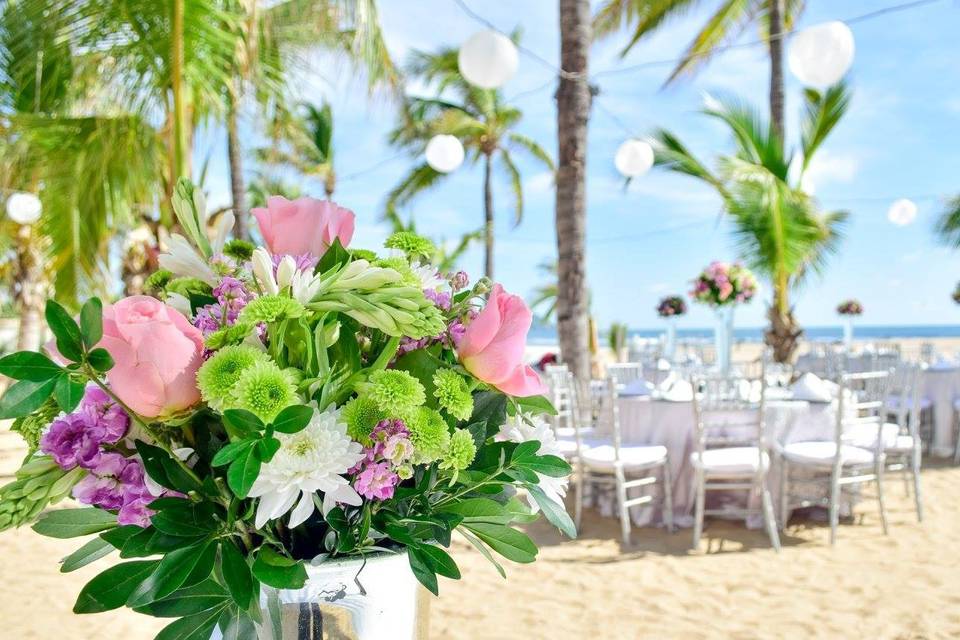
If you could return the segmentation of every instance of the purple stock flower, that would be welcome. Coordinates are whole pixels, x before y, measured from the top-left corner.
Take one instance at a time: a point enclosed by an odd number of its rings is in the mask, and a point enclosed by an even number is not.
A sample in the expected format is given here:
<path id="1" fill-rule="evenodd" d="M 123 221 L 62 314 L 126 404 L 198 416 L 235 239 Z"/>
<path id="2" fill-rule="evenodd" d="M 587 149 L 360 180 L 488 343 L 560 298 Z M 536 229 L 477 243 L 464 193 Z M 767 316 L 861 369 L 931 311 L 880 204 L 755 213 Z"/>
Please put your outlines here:
<path id="1" fill-rule="evenodd" d="M 430 289 L 424 289 L 423 292 L 426 298 L 432 301 L 436 306 L 442 310 L 447 311 L 450 309 L 451 303 L 451 296 L 450 292 L 443 292 Z"/>
<path id="2" fill-rule="evenodd" d="M 355 488 L 359 494 L 368 499 L 385 500 L 393 497 L 395 487 L 399 482 L 399 477 L 392 469 L 388 462 L 370 463 L 360 472 L 355 481 Z"/>
<path id="3" fill-rule="evenodd" d="M 128 465 L 128 460 L 118 453 L 110 452 L 100 454 L 97 465 L 91 469 L 91 473 L 82 479 L 73 489 L 73 495 L 79 502 L 113 510 L 121 508 L 124 504 L 125 492 L 123 482 L 123 475 Z"/>
<path id="4" fill-rule="evenodd" d="M 466 288 L 469 283 L 469 277 L 467 273 L 463 271 L 458 271 L 450 277 L 449 282 L 452 289 L 456 292 Z"/>
<path id="5" fill-rule="evenodd" d="M 78 466 L 90 469 L 98 464 L 101 453 L 100 446 L 106 431 L 97 424 L 86 411 L 62 416 L 53 421 L 41 438 L 40 447 L 43 452 L 49 454 L 60 467 L 69 470 Z"/>

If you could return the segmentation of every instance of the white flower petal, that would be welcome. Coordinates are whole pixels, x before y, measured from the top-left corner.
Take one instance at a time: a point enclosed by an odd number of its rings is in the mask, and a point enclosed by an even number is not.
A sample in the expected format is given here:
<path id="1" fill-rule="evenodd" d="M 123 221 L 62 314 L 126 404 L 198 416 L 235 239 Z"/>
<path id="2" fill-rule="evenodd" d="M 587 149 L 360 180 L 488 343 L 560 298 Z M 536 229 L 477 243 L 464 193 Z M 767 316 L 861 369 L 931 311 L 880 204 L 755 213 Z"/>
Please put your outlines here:
<path id="1" fill-rule="evenodd" d="M 283 288 L 290 285 L 294 275 L 297 271 L 295 262 L 292 257 L 288 255 L 283 257 L 280 262 L 277 269 L 276 280 L 279 288 Z"/>
<path id="2" fill-rule="evenodd" d="M 211 243 L 211 249 L 215 254 L 220 252 L 225 244 L 227 239 L 235 224 L 235 214 L 231 211 L 227 211 L 221 215 L 218 219 L 210 239 Z"/>
<path id="3" fill-rule="evenodd" d="M 273 269 L 272 260 L 269 253 L 263 247 L 255 249 L 251 260 L 253 273 L 257 281 L 265 293 L 275 295 L 279 292 L 279 288 L 273 274 Z"/>
<path id="4" fill-rule="evenodd" d="M 192 246 L 188 240 L 179 234 L 172 234 L 167 242 L 170 251 L 159 256 L 158 261 L 161 268 L 168 270 L 178 276 L 197 278 L 213 286 L 217 283 L 216 275 L 196 249 Z"/>
<path id="5" fill-rule="evenodd" d="M 182 314 L 187 318 L 190 319 L 192 311 L 190 300 L 181 294 L 173 292 L 175 293 L 169 293 L 165 301 L 167 305 L 173 308 Z"/>
<path id="6" fill-rule="evenodd" d="M 288 526 L 292 528 L 302 524 L 314 512 L 313 493 L 302 492 L 299 502 L 291 513 Z"/>

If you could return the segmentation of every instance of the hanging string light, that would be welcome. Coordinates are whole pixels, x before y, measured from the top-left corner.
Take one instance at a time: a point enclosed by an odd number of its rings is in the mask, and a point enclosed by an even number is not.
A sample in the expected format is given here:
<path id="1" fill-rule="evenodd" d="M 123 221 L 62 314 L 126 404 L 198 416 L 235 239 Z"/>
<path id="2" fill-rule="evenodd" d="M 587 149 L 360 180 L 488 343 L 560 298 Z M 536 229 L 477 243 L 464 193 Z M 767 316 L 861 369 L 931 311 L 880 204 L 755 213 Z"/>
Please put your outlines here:
<path id="1" fill-rule="evenodd" d="M 853 63 L 855 48 L 853 33 L 845 23 L 838 21 L 831 21 L 804 29 L 793 36 L 788 55 L 788 64 L 791 71 L 804 85 L 819 88 L 824 88 L 834 85 L 843 78 Z"/>
<path id="2" fill-rule="evenodd" d="M 431 138 L 426 146 L 425 153 L 426 160 L 429 166 L 440 173 L 450 173 L 460 167 L 464 159 L 465 153 L 462 144 L 454 135 L 439 134 Z"/>
<path id="3" fill-rule="evenodd" d="M 905 226 L 911 224 L 916 218 L 918 211 L 917 205 L 911 199 L 901 198 L 893 202 L 888 209 L 887 217 L 890 222 L 898 226 Z"/>
<path id="4" fill-rule="evenodd" d="M 516 74 L 518 66 L 518 51 L 513 42 L 506 36 L 496 31 L 488 29 L 475 33 L 461 46 L 458 56 L 458 64 L 460 72 L 467 81 L 476 86 L 486 89 L 495 89 L 500 87 Z"/>
<path id="5" fill-rule="evenodd" d="M 40 200 L 35 194 L 26 192 L 15 192 L 7 198 L 6 207 L 6 211 L 9 218 L 16 223 L 22 225 L 30 225 L 38 221 L 41 215 L 42 209 L 42 205 Z"/>
<path id="6" fill-rule="evenodd" d="M 647 173 L 652 167 L 654 163 L 654 152 L 652 146 L 646 141 L 635 139 L 628 139 L 619 146 L 615 155 L 614 163 L 618 171 L 627 178 L 637 178 Z"/>

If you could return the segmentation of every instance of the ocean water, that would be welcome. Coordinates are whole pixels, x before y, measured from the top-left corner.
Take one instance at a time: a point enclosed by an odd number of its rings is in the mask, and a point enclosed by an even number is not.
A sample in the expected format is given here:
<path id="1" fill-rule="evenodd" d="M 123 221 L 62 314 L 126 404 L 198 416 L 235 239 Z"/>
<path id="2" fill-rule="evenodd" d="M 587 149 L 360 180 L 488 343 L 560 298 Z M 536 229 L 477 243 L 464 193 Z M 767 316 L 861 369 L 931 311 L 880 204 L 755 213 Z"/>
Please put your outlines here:
<path id="1" fill-rule="evenodd" d="M 884 340 L 902 338 L 960 338 L 960 325 L 908 325 L 864 326 L 856 325 L 854 331 L 854 340 Z M 836 326 L 804 327 L 804 338 L 808 340 L 828 342 L 841 340 L 843 329 L 841 325 Z M 529 344 L 540 345 L 557 344 L 556 326 L 537 325 L 532 327 L 528 339 Z M 734 331 L 736 341 L 762 342 L 765 327 L 737 327 Z M 678 328 L 677 333 L 678 339 L 692 338 L 712 339 L 714 328 Z M 664 334 L 665 328 L 653 329 L 629 329 L 628 337 L 657 338 Z"/>

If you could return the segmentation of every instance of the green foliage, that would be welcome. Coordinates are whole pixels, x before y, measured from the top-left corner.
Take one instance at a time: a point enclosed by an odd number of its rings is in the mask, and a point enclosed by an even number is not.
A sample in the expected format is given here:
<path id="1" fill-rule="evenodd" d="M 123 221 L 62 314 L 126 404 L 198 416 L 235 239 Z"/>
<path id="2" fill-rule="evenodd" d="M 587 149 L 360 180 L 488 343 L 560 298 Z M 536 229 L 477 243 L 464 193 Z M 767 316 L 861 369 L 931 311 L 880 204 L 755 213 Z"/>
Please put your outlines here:
<path id="1" fill-rule="evenodd" d="M 78 468 L 66 472 L 47 456 L 34 456 L 17 471 L 15 480 L 0 488 L 0 531 L 30 523 L 36 519 L 45 508 L 69 496 L 73 487 L 86 473 Z"/>
<path id="2" fill-rule="evenodd" d="M 116 527 L 116 518 L 111 514 L 105 511 L 90 507 L 91 508 L 68 509 L 53 511 L 42 515 L 33 526 L 33 530 L 42 535 L 55 538 L 69 538 L 87 535 Z"/>

